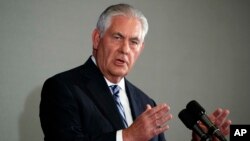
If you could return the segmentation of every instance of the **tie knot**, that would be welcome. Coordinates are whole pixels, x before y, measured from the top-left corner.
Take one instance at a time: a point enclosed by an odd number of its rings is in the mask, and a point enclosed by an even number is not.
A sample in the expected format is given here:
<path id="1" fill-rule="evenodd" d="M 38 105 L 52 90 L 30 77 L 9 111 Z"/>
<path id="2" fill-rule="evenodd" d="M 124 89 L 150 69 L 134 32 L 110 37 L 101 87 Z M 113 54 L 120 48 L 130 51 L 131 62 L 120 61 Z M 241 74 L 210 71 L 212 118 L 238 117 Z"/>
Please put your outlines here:
<path id="1" fill-rule="evenodd" d="M 121 88 L 117 85 L 113 85 L 109 86 L 111 91 L 114 96 L 118 96 L 120 89 Z"/>

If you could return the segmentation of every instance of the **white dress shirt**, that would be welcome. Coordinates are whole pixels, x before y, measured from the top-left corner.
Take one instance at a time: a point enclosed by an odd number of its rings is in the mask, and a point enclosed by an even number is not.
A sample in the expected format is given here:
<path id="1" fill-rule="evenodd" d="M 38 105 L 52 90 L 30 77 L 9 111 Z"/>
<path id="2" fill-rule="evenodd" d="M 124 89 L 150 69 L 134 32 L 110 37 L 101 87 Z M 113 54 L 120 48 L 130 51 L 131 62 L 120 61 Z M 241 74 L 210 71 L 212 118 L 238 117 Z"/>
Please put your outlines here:
<path id="1" fill-rule="evenodd" d="M 123 77 L 120 82 L 115 84 L 111 82 L 107 79 L 104 77 L 105 80 L 108 86 L 114 85 L 118 85 L 121 88 L 119 92 L 119 97 L 122 105 L 125 111 L 124 110 L 126 118 L 126 120 L 129 127 L 133 122 L 132 114 L 131 111 L 129 102 L 126 91 L 125 86 L 125 81 Z M 116 134 L 116 141 L 123 141 L 122 136 L 122 130 L 118 130 Z M 92 61 L 96 64 L 96 61 L 94 57 L 92 55 L 91 57 Z"/>

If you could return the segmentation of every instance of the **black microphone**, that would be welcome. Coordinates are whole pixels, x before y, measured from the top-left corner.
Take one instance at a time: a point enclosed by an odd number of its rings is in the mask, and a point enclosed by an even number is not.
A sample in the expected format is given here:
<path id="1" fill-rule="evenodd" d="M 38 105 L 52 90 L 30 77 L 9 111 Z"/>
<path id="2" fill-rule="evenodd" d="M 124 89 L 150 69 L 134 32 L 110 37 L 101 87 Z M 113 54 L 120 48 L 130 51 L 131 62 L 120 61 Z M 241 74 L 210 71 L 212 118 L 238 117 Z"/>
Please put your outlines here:
<path id="1" fill-rule="evenodd" d="M 211 141 L 210 135 L 209 137 L 200 127 L 197 123 L 198 122 L 188 110 L 184 109 L 178 114 L 178 116 L 182 122 L 183 122 L 185 126 L 191 130 L 193 130 L 201 139 L 201 141 Z"/>
<path id="2" fill-rule="evenodd" d="M 194 100 L 192 101 L 191 101 L 187 104 L 186 109 L 195 116 L 196 120 L 200 120 L 208 129 L 208 134 L 216 136 L 220 141 L 227 141 L 227 140 L 218 128 L 212 123 L 208 117 L 205 112 L 205 110 L 199 103 Z"/>

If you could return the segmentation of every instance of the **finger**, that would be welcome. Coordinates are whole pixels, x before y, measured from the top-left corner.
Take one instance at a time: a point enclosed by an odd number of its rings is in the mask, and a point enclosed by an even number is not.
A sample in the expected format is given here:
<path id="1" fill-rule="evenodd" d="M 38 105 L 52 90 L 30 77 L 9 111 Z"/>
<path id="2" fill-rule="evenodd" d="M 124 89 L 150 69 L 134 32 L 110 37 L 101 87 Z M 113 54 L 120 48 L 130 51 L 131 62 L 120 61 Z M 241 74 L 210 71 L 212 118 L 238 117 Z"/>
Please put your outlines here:
<path id="1" fill-rule="evenodd" d="M 224 129 L 225 129 L 229 128 L 231 124 L 231 120 L 226 120 L 221 126 L 222 131 Z"/>
<path id="2" fill-rule="evenodd" d="M 230 133 L 230 128 L 227 129 L 222 131 L 222 133 L 225 137 L 226 136 Z"/>
<path id="3" fill-rule="evenodd" d="M 226 109 L 225 111 L 224 109 L 220 115 L 216 117 L 215 122 L 214 124 L 218 126 L 221 126 L 224 122 L 229 114 L 230 113 L 229 110 Z"/>
<path id="4" fill-rule="evenodd" d="M 152 109 L 151 105 L 147 104 L 146 107 L 146 109 L 143 113 L 143 115 L 149 115 L 150 113 L 151 108 Z"/>
<path id="5" fill-rule="evenodd" d="M 167 116 L 165 115 L 169 113 L 167 112 L 171 109 L 170 108 L 168 105 L 166 108 L 163 108 L 161 109 L 157 112 L 152 115 L 153 116 L 155 116 L 153 118 L 157 120 L 158 119 L 162 118 L 163 116 Z"/>
<path id="6" fill-rule="evenodd" d="M 153 136 L 155 136 L 159 134 L 164 132 L 169 129 L 169 125 L 166 125 L 161 127 L 155 128 L 153 130 Z"/>
<path id="7" fill-rule="evenodd" d="M 161 118 L 155 120 L 155 127 L 159 127 L 164 125 L 165 123 L 173 118 L 172 114 L 169 113 L 167 114 Z"/>
<path id="8" fill-rule="evenodd" d="M 221 130 L 221 133 L 225 136 L 227 136 L 230 132 L 230 128 L 229 127 L 226 129 Z"/>
<path id="9" fill-rule="evenodd" d="M 150 116 L 154 116 L 154 114 L 162 110 L 164 111 L 164 109 L 167 113 L 168 109 L 170 109 L 170 107 L 166 104 L 159 104 L 161 105 L 157 105 L 157 106 L 152 108 L 148 108 L 148 105 L 147 108 L 145 112 L 146 115 Z"/>
<path id="10" fill-rule="evenodd" d="M 152 115 L 156 115 L 158 117 L 161 115 L 163 115 L 167 113 L 170 109 L 170 106 L 166 105 L 168 104 L 164 104 L 159 107 L 160 108 L 155 109 L 154 113 L 152 113 Z"/>
<path id="11" fill-rule="evenodd" d="M 214 118 L 218 117 L 220 115 L 222 115 L 220 114 L 224 111 L 220 108 L 218 108 L 213 112 L 212 117 Z"/>
<path id="12" fill-rule="evenodd" d="M 146 110 L 148 110 L 152 109 L 151 105 L 147 104 L 146 106 Z"/>
<path id="13" fill-rule="evenodd" d="M 166 106 L 168 107 L 164 107 L 157 112 L 155 110 L 155 114 L 154 112 L 153 115 L 149 117 L 149 121 L 150 123 L 153 127 L 153 128 L 162 126 L 173 117 L 172 114 L 168 113 L 169 108 L 170 108 L 169 106 L 165 105 L 162 106 Z"/>
<path id="14" fill-rule="evenodd" d="M 221 130 L 220 128 L 221 132 L 225 135 L 228 135 L 230 132 L 230 126 L 232 122 L 230 121 L 232 120 L 226 120 L 221 126 Z"/>

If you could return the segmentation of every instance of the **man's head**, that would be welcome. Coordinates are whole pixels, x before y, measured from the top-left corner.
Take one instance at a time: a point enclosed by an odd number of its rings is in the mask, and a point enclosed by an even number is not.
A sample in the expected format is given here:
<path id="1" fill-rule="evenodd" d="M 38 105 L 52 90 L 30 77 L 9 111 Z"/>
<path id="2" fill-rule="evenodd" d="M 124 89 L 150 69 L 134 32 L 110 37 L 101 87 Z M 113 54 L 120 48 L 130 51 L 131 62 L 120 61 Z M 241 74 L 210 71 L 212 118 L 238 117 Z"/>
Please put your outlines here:
<path id="1" fill-rule="evenodd" d="M 109 7 L 103 12 L 99 18 L 96 29 L 92 32 L 93 50 L 93 55 L 96 59 L 97 65 L 105 77 L 109 80 L 114 83 L 118 82 L 125 76 L 126 76 L 133 66 L 135 62 L 139 56 L 144 47 L 144 39 L 146 35 L 148 28 L 148 24 L 146 19 L 141 12 L 129 5 L 125 4 L 114 5 Z"/>
<path id="2" fill-rule="evenodd" d="M 100 16 L 97 23 L 96 28 L 101 32 L 101 36 L 103 36 L 104 33 L 110 25 L 111 21 L 111 18 L 117 15 L 122 15 L 124 16 L 137 18 L 141 23 L 142 31 L 142 38 L 144 41 L 144 38 L 146 35 L 148 31 L 148 23 L 146 18 L 142 13 L 142 12 L 137 9 L 136 9 L 130 5 L 126 4 L 116 4 L 118 5 L 114 5 L 110 6 L 105 10 L 103 12 Z"/>

